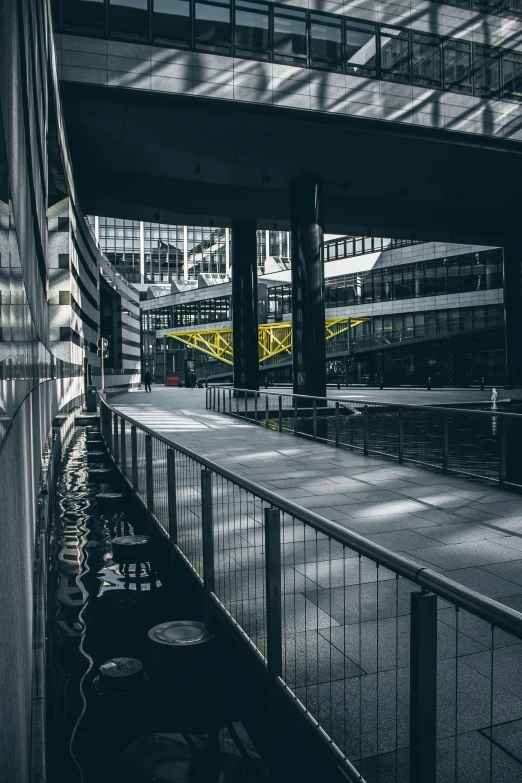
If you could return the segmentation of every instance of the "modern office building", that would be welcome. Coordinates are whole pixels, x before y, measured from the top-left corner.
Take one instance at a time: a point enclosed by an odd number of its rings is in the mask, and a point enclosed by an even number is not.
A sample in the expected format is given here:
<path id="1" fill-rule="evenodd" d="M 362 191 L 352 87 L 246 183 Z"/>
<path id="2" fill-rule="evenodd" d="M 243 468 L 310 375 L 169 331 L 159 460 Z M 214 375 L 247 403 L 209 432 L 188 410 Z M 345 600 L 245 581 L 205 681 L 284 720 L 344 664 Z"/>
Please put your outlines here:
<path id="1" fill-rule="evenodd" d="M 109 390 L 133 388 L 140 379 L 140 318 L 157 379 L 169 375 L 174 341 L 164 333 L 207 328 L 224 344 L 204 369 L 207 375 L 223 376 L 223 359 L 238 389 L 259 387 L 259 323 L 269 344 L 271 330 L 292 328 L 292 355 L 267 351 L 268 371 L 293 380 L 294 392 L 324 398 L 327 378 L 423 382 L 435 372 L 440 382 L 503 381 L 514 401 L 522 399 L 522 258 L 519 227 L 522 208 L 522 29 L 517 2 L 406 0 L 279 3 L 253 0 L 0 0 L 0 590 L 2 597 L 0 656 L 0 778 L 10 783 L 45 781 L 47 612 L 46 583 L 54 463 L 68 443 L 88 385 L 102 384 L 97 344 L 101 336 L 109 342 L 104 385 Z M 144 301 L 140 317 L 139 296 L 156 285 L 177 287 L 177 292 Z M 335 755 L 335 774 L 348 759 L 320 736 L 321 752 Z M 144 484 L 150 443 L 143 432 L 144 457 L 138 480 Z M 498 448 L 501 480 L 506 481 L 503 445 Z M 81 617 L 69 640 L 75 646 L 82 632 Z M 324 249 L 324 232 L 342 237 Z M 272 668 L 267 672 L 274 687 L 279 674 Z M 390 246 L 379 237 L 403 238 Z M 80 517 L 73 496 L 70 516 Z M 229 270 L 233 279 L 214 286 Z M 69 589 L 82 592 L 72 575 Z"/>
<path id="2" fill-rule="evenodd" d="M 395 385 L 405 383 L 424 385 L 430 378 L 433 385 L 466 385 L 472 383 L 504 384 L 503 296 L 502 285 L 502 249 L 437 243 L 418 243 L 344 237 L 325 242 L 324 257 L 337 260 L 325 261 L 325 319 L 346 319 L 345 337 L 327 340 L 326 364 L 330 381 Z M 196 348 L 190 352 L 200 378 L 230 377 L 233 368 L 225 356 L 219 360 L 214 346 L 196 338 L 199 332 L 213 329 L 224 334 L 232 327 L 232 291 L 230 282 L 221 285 L 151 298 L 141 303 L 144 364 L 162 384 L 168 375 L 182 374 L 182 362 L 191 340 Z M 258 324 L 291 323 L 292 314 L 291 271 L 283 268 L 260 277 L 258 291 Z M 292 382 L 291 348 L 272 360 L 268 357 L 260 362 L 260 368 L 266 380 Z M 162 339 L 168 333 L 166 350 Z M 166 372 L 164 350 L 168 353 Z M 180 333 L 178 341 L 171 335 Z"/>
<path id="3" fill-rule="evenodd" d="M 181 281 L 195 281 L 200 274 L 213 275 L 228 275 L 231 267 L 231 248 L 230 229 L 188 226 L 174 226 L 141 221 L 89 216 L 89 224 L 105 255 L 124 278 L 140 290 L 145 290 L 149 285 L 168 284 Z M 267 257 L 285 258 L 289 265 L 289 232 L 277 231 L 257 231 L 257 252 L 258 272 L 264 274 Z"/>

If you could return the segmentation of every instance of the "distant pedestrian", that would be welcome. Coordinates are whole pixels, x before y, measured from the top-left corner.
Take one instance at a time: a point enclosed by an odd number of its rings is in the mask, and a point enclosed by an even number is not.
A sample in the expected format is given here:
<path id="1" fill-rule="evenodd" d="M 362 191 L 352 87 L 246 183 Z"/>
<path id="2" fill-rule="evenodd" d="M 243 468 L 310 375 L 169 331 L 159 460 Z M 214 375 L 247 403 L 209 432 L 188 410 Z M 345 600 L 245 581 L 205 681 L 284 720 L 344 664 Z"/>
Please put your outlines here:
<path id="1" fill-rule="evenodd" d="M 151 384 L 150 386 L 151 378 L 150 373 L 147 369 L 144 376 L 145 392 L 151 392 Z"/>

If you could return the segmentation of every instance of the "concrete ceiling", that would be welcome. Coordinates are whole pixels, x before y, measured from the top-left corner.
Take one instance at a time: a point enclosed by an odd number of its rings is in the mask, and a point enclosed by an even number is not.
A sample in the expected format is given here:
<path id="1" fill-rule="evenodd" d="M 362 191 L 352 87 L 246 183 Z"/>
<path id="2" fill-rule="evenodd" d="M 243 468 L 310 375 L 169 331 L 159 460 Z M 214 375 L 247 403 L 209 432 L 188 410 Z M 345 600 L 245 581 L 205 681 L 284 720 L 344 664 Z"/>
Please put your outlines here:
<path id="1" fill-rule="evenodd" d="M 498 244 L 508 235 L 516 232 L 522 208 L 522 143 L 453 132 L 424 129 L 398 124 L 246 103 L 62 83 L 66 130 L 73 161 L 75 180 L 84 211 L 92 214 L 198 225 L 229 225 L 232 218 L 256 218 L 260 228 L 287 228 L 290 214 L 289 180 L 297 176 L 317 176 L 324 182 L 324 223 L 327 232 Z"/>

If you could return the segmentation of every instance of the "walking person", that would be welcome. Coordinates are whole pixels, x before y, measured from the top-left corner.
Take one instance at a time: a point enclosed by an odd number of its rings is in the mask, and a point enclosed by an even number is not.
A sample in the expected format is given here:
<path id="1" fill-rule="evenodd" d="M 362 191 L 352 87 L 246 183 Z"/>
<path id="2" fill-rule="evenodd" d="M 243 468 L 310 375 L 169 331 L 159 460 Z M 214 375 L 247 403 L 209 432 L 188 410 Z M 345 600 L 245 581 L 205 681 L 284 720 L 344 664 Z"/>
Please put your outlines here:
<path id="1" fill-rule="evenodd" d="M 144 376 L 145 392 L 151 392 L 151 387 L 150 383 L 151 379 L 150 373 L 147 369 Z"/>

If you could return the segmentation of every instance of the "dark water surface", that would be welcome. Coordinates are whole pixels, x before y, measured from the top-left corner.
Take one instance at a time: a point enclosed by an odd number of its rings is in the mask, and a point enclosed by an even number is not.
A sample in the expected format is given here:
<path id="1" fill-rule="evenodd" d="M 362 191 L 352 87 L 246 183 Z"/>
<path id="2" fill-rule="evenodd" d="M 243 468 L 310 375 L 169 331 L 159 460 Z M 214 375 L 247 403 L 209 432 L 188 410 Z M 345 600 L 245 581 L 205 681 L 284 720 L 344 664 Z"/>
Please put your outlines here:
<path id="1" fill-rule="evenodd" d="M 174 597 L 156 574 L 130 572 L 127 579 L 112 559 L 111 539 L 117 535 L 145 532 L 124 507 L 117 511 L 101 510 L 95 496 L 102 490 L 119 491 L 117 475 L 106 486 L 89 482 L 85 431 L 80 427 L 65 455 L 56 490 L 49 581 L 49 669 L 48 762 L 50 783 L 120 783 L 145 783 L 149 781 L 265 781 L 266 771 L 243 724 L 244 704 L 240 687 L 218 648 L 203 661 L 161 666 L 150 661 L 147 631 L 156 624 L 175 619 L 201 619 L 191 616 L 182 594 Z M 127 656 L 141 660 L 146 673 L 145 684 L 132 694 L 102 694 L 95 688 L 100 665 L 108 659 Z"/>

